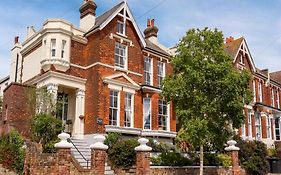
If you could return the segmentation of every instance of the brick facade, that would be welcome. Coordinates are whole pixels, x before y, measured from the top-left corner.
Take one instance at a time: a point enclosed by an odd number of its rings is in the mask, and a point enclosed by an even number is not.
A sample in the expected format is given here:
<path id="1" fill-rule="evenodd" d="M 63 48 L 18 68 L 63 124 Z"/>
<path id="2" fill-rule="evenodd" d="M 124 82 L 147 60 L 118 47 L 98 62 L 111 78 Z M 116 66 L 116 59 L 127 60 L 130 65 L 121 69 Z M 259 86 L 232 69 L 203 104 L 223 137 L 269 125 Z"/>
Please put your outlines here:
<path id="1" fill-rule="evenodd" d="M 1 134 L 4 134 L 8 132 L 12 129 L 17 129 L 23 136 L 28 137 L 30 134 L 30 123 L 31 117 L 34 111 L 32 109 L 33 107 L 31 102 L 30 101 L 29 96 L 31 92 L 31 87 L 16 83 L 13 83 L 8 86 L 4 92 L 2 117 L 0 121 Z"/>

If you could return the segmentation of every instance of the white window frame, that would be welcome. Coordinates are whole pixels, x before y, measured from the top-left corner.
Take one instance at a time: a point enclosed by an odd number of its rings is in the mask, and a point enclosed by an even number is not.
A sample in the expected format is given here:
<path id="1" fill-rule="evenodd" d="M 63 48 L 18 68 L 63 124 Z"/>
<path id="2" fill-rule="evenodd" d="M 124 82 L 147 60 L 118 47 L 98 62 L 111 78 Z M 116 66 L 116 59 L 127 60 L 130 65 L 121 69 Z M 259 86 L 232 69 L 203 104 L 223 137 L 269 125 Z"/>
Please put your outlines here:
<path id="1" fill-rule="evenodd" d="M 255 122 L 256 136 L 255 136 L 257 140 L 261 140 L 262 138 L 262 133 L 261 118 L 261 113 L 260 112 L 256 112 L 255 115 Z M 259 134 L 259 138 L 258 135 L 258 133 Z M 259 129 L 259 133 L 258 132 Z"/>
<path id="2" fill-rule="evenodd" d="M 124 111 L 124 127 L 131 127 L 131 129 L 134 125 L 133 126 L 134 119 L 133 121 L 134 115 L 134 95 L 133 93 L 125 92 L 125 96 Z M 129 112 L 130 114 L 130 126 L 126 126 L 127 122 L 126 124 L 126 113 Z M 128 103 L 127 99 L 128 95 L 131 97 L 130 102 L 131 100 L 130 107 L 131 108 L 127 108 L 127 101 Z"/>
<path id="3" fill-rule="evenodd" d="M 259 101 L 262 102 L 263 101 L 262 97 L 263 99 L 262 90 L 262 81 L 259 81 L 258 85 L 258 89 Z"/>
<path id="4" fill-rule="evenodd" d="M 152 130 L 152 110 L 151 112 L 152 108 L 151 99 L 150 97 L 144 97 L 143 100 L 143 129 L 146 130 Z M 149 113 L 150 117 L 150 123 L 149 128 L 145 128 L 145 125 L 146 117 Z M 148 113 L 146 113 L 145 104 L 145 100 L 149 100 L 149 104 L 150 102 Z"/>
<path id="5" fill-rule="evenodd" d="M 241 54 L 239 54 L 239 63 L 243 65 L 245 65 L 244 58 L 243 60 L 243 55 Z"/>
<path id="6" fill-rule="evenodd" d="M 125 23 L 121 21 L 117 21 L 117 34 L 119 34 L 125 36 Z M 119 31 L 122 30 L 121 32 Z"/>
<path id="7" fill-rule="evenodd" d="M 57 40 L 54 38 L 52 38 L 50 44 L 50 49 L 51 47 L 50 53 L 51 51 L 51 56 L 52 58 L 56 57 L 56 50 Z"/>
<path id="8" fill-rule="evenodd" d="M 271 129 L 271 119 L 268 113 L 266 116 L 266 126 L 267 138 L 270 139 L 272 138 Z"/>
<path id="9" fill-rule="evenodd" d="M 117 110 L 116 123 L 116 125 L 112 124 L 111 120 L 110 115 L 109 116 L 109 125 L 114 126 L 120 126 L 120 91 L 115 89 L 110 89 L 109 100 L 109 114 L 111 113 L 111 108 Z M 117 92 L 117 107 L 111 107 L 110 104 L 111 96 L 111 92 Z"/>
<path id="10" fill-rule="evenodd" d="M 252 138 L 252 113 L 250 109 L 248 109 L 248 137 L 251 138 Z"/>
<path id="11" fill-rule="evenodd" d="M 242 137 L 246 137 L 246 127 L 245 122 L 243 125 L 242 123 L 241 130 L 241 135 Z M 245 110 L 243 110 L 243 114 L 245 117 Z"/>
<path id="12" fill-rule="evenodd" d="M 127 45 L 122 44 L 118 42 L 116 42 L 115 45 L 115 53 L 114 58 L 115 64 L 114 62 L 115 67 L 121 68 L 122 69 L 126 69 L 127 71 L 128 65 L 128 55 L 127 51 L 128 49 Z M 121 50 L 125 51 L 124 52 L 124 55 L 121 54 Z M 124 65 L 121 64 L 121 59 L 123 59 L 123 63 Z M 120 62 L 116 62 L 116 57 L 118 57 L 118 61 Z M 116 52 L 117 48 L 119 51 L 119 53 Z"/>
<path id="13" fill-rule="evenodd" d="M 161 85 L 165 77 L 165 63 L 161 61 L 158 61 L 157 66 L 157 71 L 158 69 L 157 73 L 157 77 L 158 87 L 161 87 Z M 164 75 L 159 74 L 160 70 L 160 65 L 162 65 L 162 70 L 163 68 L 162 73 Z"/>
<path id="14" fill-rule="evenodd" d="M 274 94 L 274 90 L 272 86 L 271 91 L 271 102 L 273 107 L 275 107 L 275 101 Z"/>
<path id="15" fill-rule="evenodd" d="M 144 60 L 144 84 L 153 86 L 153 59 L 149 57 L 145 57 Z M 146 70 L 146 64 L 149 64 L 150 61 L 150 70 Z M 149 75 L 150 79 L 150 81 L 147 81 L 147 75 Z"/>
<path id="16" fill-rule="evenodd" d="M 253 80 L 253 101 L 256 102 L 256 88 L 255 90 L 256 87 L 255 80 Z"/>
<path id="17" fill-rule="evenodd" d="M 158 101 L 158 126 L 159 128 L 162 127 L 164 128 L 162 130 L 166 131 L 170 130 L 168 128 L 169 123 L 168 125 L 169 121 L 168 123 L 169 119 L 169 111 L 168 106 L 169 104 L 165 101 L 163 99 L 159 99 Z M 160 121 L 162 121 L 159 119 L 163 117 L 166 118 L 166 123 L 163 124 L 165 125 L 160 125 Z M 164 108 L 166 105 L 166 115 L 164 112 Z M 160 111 L 159 109 L 162 108 L 162 112 L 160 115 Z"/>
<path id="18" fill-rule="evenodd" d="M 281 139 L 281 132 L 280 121 L 280 117 L 278 117 L 274 119 L 274 123 L 275 129 L 274 131 L 275 135 L 275 140 L 280 141 Z M 279 132 L 279 139 L 277 140 L 276 130 L 280 131 Z M 278 127 L 276 127 L 276 119 L 278 123 Z"/>
<path id="19" fill-rule="evenodd" d="M 279 89 L 277 89 L 276 92 L 276 96 L 277 108 L 280 108 L 280 102 Z"/>
<path id="20" fill-rule="evenodd" d="M 65 57 L 65 50 L 67 41 L 66 40 L 62 40 L 61 51 L 61 58 L 64 59 Z"/>

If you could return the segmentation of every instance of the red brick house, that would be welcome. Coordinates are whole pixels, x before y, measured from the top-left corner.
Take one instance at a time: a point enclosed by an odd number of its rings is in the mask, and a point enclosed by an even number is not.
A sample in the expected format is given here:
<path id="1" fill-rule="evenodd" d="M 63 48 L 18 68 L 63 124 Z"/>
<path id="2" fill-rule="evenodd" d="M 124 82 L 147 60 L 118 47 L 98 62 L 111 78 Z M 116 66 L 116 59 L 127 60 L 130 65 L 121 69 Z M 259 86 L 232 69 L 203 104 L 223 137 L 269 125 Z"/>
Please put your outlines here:
<path id="1" fill-rule="evenodd" d="M 245 123 L 239 130 L 239 134 L 245 139 L 250 139 L 248 140 L 256 139 L 264 141 L 268 146 L 272 146 L 274 143 L 274 141 L 281 141 L 280 134 L 280 126 L 281 108 L 280 104 L 281 90 L 281 72 L 269 73 L 268 69 L 262 70 L 256 68 L 252 57 L 249 50 L 246 40 L 242 37 L 235 40 L 232 36 L 226 39 L 225 50 L 233 59 L 233 64 L 236 68 L 241 70 L 248 69 L 252 76 L 252 81 L 249 83 L 253 93 L 253 100 L 250 104 L 246 105 L 244 110 L 245 116 Z"/>
<path id="2" fill-rule="evenodd" d="M 163 46 L 157 41 L 158 29 L 154 23 L 154 19 L 149 20 L 143 35 L 139 29 L 131 12 L 126 2 L 122 2 L 100 16 L 95 13 L 97 6 L 92 0 L 85 0 L 80 8 L 80 26 L 76 27 L 72 24 L 61 19 L 48 19 L 40 30 L 36 32 L 33 27 L 29 27 L 27 39 L 21 44 L 17 37 L 12 52 L 12 63 L 9 87 L 5 89 L 4 104 L 3 116 L 1 120 L 2 128 L 16 128 L 24 132 L 19 125 L 26 123 L 14 122 L 20 118 L 24 118 L 25 111 L 13 109 L 14 103 L 26 104 L 25 96 L 11 99 L 11 94 L 26 86 L 44 87 L 53 94 L 57 103 L 61 108 L 57 115 L 65 124 L 69 124 L 66 128 L 74 138 L 84 139 L 90 142 L 93 134 L 98 133 L 120 132 L 127 135 L 152 137 L 171 141 L 176 135 L 176 118 L 172 104 L 167 102 L 159 96 L 161 89 L 161 84 L 166 75 L 171 74 L 172 68 L 169 62 L 171 55 L 171 50 Z"/>

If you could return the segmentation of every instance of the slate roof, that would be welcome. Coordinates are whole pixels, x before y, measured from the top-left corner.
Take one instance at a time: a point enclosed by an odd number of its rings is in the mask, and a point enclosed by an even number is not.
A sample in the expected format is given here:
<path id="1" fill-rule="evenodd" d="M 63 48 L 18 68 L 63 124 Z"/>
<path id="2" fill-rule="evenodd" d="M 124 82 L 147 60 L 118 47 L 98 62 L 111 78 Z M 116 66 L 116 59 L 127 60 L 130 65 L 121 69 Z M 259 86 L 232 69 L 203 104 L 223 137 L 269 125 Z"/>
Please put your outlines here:
<path id="1" fill-rule="evenodd" d="M 235 57 L 243 40 L 244 40 L 244 37 L 239 37 L 241 38 L 236 39 L 229 43 L 226 43 L 224 46 L 225 52 L 229 54 L 231 57 L 231 58 L 235 59 Z"/>
<path id="2" fill-rule="evenodd" d="M 170 54 L 158 46 L 154 44 L 148 40 L 147 39 L 145 40 L 147 45 L 146 44 L 146 48 L 156 51 L 167 56 L 171 55 Z"/>
<path id="3" fill-rule="evenodd" d="M 96 18 L 96 20 L 95 25 L 89 30 L 90 31 L 86 33 L 88 33 L 94 30 L 99 27 L 113 14 L 119 7 L 123 5 L 124 1 L 122 1 L 122 2 L 118 4 L 112 8 Z"/>
<path id="4" fill-rule="evenodd" d="M 0 79 L 0 84 L 6 81 L 10 78 L 10 76 L 8 76 L 6 77 L 2 78 L 4 79 Z"/>
<path id="5" fill-rule="evenodd" d="M 270 73 L 270 78 L 281 84 L 281 71 L 276 71 L 278 72 L 274 72 Z"/>

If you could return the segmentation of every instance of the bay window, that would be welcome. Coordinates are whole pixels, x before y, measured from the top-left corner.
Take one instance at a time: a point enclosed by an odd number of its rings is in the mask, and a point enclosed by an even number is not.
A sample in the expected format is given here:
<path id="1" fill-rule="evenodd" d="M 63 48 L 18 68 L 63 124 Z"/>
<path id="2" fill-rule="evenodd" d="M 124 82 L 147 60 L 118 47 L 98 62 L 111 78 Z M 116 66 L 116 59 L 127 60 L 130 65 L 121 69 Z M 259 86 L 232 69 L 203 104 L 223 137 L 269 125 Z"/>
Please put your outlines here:
<path id="1" fill-rule="evenodd" d="M 256 135 L 256 139 L 259 140 L 262 138 L 261 131 L 262 131 L 261 128 L 261 116 L 260 112 L 255 112 L 255 121 Z"/>
<path id="2" fill-rule="evenodd" d="M 271 138 L 271 120 L 268 114 L 266 116 L 266 126 L 267 138 Z"/>
<path id="3" fill-rule="evenodd" d="M 55 57 L 56 55 L 56 39 L 51 39 L 51 57 Z"/>

